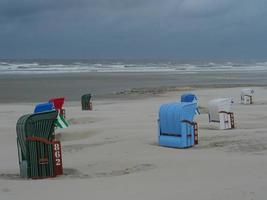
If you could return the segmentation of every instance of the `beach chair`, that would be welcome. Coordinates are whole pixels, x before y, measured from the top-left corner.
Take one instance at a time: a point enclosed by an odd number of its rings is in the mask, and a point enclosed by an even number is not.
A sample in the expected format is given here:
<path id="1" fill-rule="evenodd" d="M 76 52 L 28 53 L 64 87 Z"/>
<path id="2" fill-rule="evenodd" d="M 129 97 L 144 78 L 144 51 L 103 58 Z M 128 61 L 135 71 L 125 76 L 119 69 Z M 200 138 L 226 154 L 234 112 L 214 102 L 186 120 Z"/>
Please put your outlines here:
<path id="1" fill-rule="evenodd" d="M 193 119 L 195 115 L 196 103 L 184 102 L 178 102 L 172 103 L 162 104 L 159 111 L 158 128 L 158 142 L 160 146 L 172 147 L 177 148 L 186 148 L 191 147 L 198 143 L 198 132 L 197 123 L 194 122 Z"/>
<path id="2" fill-rule="evenodd" d="M 196 110 L 196 114 L 199 115 L 200 115 L 199 109 L 198 106 L 198 99 L 196 95 L 192 93 L 184 93 L 181 97 L 181 102 L 195 102 L 197 105 Z"/>
<path id="3" fill-rule="evenodd" d="M 83 96 L 82 94 L 81 100 L 82 110 L 92 110 L 92 100 L 91 102 L 92 98 L 92 95 L 90 94 L 84 94 Z"/>
<path id="4" fill-rule="evenodd" d="M 35 179 L 53 177 L 63 174 L 62 162 L 61 153 L 61 146 L 59 141 L 55 140 L 54 134 L 55 122 L 57 118 L 58 114 L 56 110 L 51 110 L 53 111 L 41 112 L 32 114 L 28 114 L 23 116 L 18 119 L 16 126 L 17 138 L 17 142 L 19 162 L 20 172 L 20 176 L 24 178 L 31 178 Z"/>
<path id="5" fill-rule="evenodd" d="M 244 88 L 246 89 L 242 89 L 241 92 L 241 103 L 244 104 L 252 104 L 253 102 L 252 97 L 253 99 L 254 90 L 250 88 Z"/>
<path id="6" fill-rule="evenodd" d="M 61 97 L 57 98 L 53 98 L 49 99 L 49 103 L 53 103 L 55 109 L 58 110 L 59 114 L 64 118 L 66 117 L 66 113 L 64 108 L 63 107 L 63 106 L 65 99 L 64 97 Z"/>
<path id="7" fill-rule="evenodd" d="M 217 98 L 219 99 L 214 99 L 210 101 L 209 100 L 208 106 L 209 118 L 209 122 L 215 122 L 220 124 L 220 129 L 230 129 L 235 128 L 234 119 L 234 113 L 230 110 L 232 110 L 232 106 L 233 100 L 232 98 Z"/>

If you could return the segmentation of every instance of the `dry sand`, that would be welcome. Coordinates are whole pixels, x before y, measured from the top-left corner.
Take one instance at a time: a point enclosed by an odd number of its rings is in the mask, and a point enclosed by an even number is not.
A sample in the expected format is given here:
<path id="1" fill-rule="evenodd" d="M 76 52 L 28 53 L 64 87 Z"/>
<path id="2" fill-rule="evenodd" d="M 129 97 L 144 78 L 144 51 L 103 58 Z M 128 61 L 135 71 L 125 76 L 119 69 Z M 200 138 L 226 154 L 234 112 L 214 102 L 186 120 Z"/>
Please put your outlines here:
<path id="1" fill-rule="evenodd" d="M 50 199 L 134 199 L 147 199 L 216 200 L 238 200 L 267 199 L 267 88 L 255 88 L 255 103 L 251 105 L 242 105 L 238 102 L 241 88 L 199 89 L 195 91 L 199 98 L 202 114 L 195 119 L 199 124 L 200 144 L 192 148 L 182 149 L 165 148 L 157 145 L 157 118 L 159 106 L 166 102 L 178 101 L 183 91 L 170 92 L 133 100 L 129 99 L 108 99 L 94 100 L 94 111 L 81 111 L 80 101 L 66 102 L 65 106 L 68 118 L 72 124 L 69 128 L 55 130 L 62 141 L 63 152 L 64 175 L 53 179 L 37 180 L 25 180 L 19 178 L 18 158 L 17 154 L 15 125 L 18 118 L 25 113 L 31 113 L 34 107 L 33 103 L 0 104 L 0 200 L 29 199 L 45 200 Z M 219 130 L 217 124 L 209 124 L 206 112 L 207 101 L 214 98 L 231 96 L 235 98 L 234 110 L 237 129 L 229 130 Z"/>

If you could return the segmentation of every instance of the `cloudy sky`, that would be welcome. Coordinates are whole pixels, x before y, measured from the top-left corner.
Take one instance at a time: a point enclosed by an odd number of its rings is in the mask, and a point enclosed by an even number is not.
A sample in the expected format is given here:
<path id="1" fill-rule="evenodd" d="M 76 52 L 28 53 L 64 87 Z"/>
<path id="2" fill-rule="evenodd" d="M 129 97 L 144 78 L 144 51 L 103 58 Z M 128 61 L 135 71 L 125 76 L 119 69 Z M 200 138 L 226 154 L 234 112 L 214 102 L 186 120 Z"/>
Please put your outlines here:
<path id="1" fill-rule="evenodd" d="M 182 59 L 267 59 L 267 0 L 262 0 L 0 0 L 0 58 L 133 58 Z"/>

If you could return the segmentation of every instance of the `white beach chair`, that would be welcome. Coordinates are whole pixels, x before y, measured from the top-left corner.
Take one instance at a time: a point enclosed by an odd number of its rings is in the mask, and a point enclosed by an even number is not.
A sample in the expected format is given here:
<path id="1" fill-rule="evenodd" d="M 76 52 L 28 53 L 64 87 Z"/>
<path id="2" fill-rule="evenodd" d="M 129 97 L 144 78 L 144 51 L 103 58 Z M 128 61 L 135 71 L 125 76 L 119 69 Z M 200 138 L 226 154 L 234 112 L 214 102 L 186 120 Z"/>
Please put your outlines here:
<path id="1" fill-rule="evenodd" d="M 252 99 L 254 92 L 254 90 L 250 88 L 244 88 L 246 89 L 242 89 L 241 92 L 241 103 L 244 104 L 251 104 L 253 103 Z"/>
<path id="2" fill-rule="evenodd" d="M 231 106 L 233 102 L 233 99 L 231 98 L 220 98 L 216 99 L 209 101 L 208 107 L 209 113 L 209 122 L 216 122 L 220 124 L 220 129 L 231 129 L 235 127 L 234 122 L 234 114 L 233 114 Z"/>

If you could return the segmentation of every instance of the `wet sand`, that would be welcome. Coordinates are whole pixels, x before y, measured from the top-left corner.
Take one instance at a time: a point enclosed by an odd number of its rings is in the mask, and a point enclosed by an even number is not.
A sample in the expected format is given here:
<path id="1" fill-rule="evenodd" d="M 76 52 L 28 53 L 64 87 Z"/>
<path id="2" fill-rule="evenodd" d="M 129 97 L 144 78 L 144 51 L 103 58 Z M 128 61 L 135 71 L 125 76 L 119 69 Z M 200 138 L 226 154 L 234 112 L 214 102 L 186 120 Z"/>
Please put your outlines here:
<path id="1" fill-rule="evenodd" d="M 34 102 L 45 101 L 51 97 L 58 96 L 65 96 L 68 101 L 79 101 L 82 94 L 90 93 L 94 94 L 96 98 L 106 98 L 118 93 L 125 91 L 130 91 L 133 87 L 136 91 L 140 90 L 142 94 L 143 88 L 149 88 L 150 93 L 155 93 L 175 89 L 182 87 L 202 88 L 215 87 L 226 87 L 249 86 L 267 86 L 267 72 L 253 72 L 249 73 L 235 72 L 231 72 L 227 73 L 223 72 L 216 72 L 192 74 L 181 74 L 173 72 L 168 73 L 164 73 L 89 73 L 42 75 L 0 75 L 0 102 Z"/>

